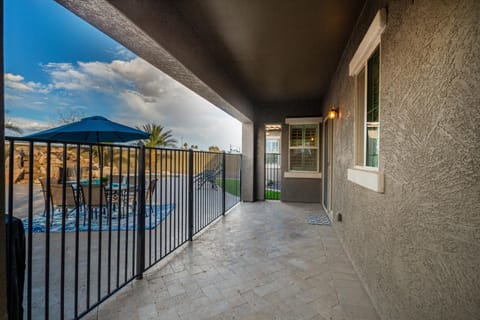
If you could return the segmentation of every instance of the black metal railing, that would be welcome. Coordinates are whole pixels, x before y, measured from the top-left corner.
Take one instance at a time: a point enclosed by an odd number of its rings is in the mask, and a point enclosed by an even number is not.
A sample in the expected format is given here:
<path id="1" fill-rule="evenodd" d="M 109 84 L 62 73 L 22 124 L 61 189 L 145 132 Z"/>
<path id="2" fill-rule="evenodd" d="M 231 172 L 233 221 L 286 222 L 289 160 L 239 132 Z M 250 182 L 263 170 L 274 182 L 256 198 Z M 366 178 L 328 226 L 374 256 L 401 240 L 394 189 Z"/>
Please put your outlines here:
<path id="1" fill-rule="evenodd" d="M 241 155 L 187 150 L 152 148 L 129 145 L 61 143 L 6 137 L 7 168 L 6 187 L 7 230 L 12 238 L 12 219 L 20 219 L 24 224 L 26 243 L 26 263 L 25 286 L 18 289 L 23 292 L 24 319 L 38 318 L 80 318 L 136 278 L 141 278 L 143 273 L 211 223 L 240 201 L 240 177 Z M 13 253 L 10 248 L 7 252 L 12 257 Z"/>
<path id="2" fill-rule="evenodd" d="M 265 167 L 264 174 L 265 172 L 265 177 L 264 198 L 268 200 L 280 200 L 281 194 L 281 155 L 278 153 L 265 153 Z"/>

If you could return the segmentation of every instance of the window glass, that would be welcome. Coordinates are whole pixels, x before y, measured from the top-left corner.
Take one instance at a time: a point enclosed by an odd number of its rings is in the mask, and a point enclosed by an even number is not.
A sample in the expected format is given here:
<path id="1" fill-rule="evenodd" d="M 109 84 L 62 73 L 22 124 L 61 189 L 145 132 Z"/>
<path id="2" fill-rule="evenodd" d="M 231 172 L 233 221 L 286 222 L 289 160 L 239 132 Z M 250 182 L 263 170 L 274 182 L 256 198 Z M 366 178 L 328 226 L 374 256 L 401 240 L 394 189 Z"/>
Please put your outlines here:
<path id="1" fill-rule="evenodd" d="M 279 140 L 275 139 L 267 139 L 266 144 L 266 153 L 279 153 L 280 151 L 279 144 Z"/>
<path id="2" fill-rule="evenodd" d="M 302 125 L 290 125 L 290 139 L 289 162 L 289 170 L 296 171 L 318 171 L 318 124 L 306 124 Z"/>
<path id="3" fill-rule="evenodd" d="M 290 149 L 290 169 L 296 171 L 317 171 L 317 149 Z"/>
<path id="4" fill-rule="evenodd" d="M 379 49 L 377 48 L 368 61 L 368 65 L 367 96 L 367 122 L 378 122 L 379 116 Z"/>
<path id="5" fill-rule="evenodd" d="M 378 141 L 379 130 L 378 126 L 368 126 L 367 129 L 366 153 L 366 166 L 373 167 L 378 167 L 379 144 Z"/>
<path id="6" fill-rule="evenodd" d="M 302 146 L 303 132 L 303 126 L 301 125 L 292 125 L 290 129 L 290 146 Z"/>
<path id="7" fill-rule="evenodd" d="M 317 144 L 317 139 L 316 141 L 317 133 L 317 126 L 315 125 L 305 125 L 304 128 L 304 145 L 307 146 L 316 146 Z"/>
<path id="8" fill-rule="evenodd" d="M 367 111 L 366 128 L 367 132 L 366 139 L 366 154 L 365 165 L 371 167 L 378 167 L 379 143 L 379 49 L 377 48 L 368 61 L 367 70 Z"/>

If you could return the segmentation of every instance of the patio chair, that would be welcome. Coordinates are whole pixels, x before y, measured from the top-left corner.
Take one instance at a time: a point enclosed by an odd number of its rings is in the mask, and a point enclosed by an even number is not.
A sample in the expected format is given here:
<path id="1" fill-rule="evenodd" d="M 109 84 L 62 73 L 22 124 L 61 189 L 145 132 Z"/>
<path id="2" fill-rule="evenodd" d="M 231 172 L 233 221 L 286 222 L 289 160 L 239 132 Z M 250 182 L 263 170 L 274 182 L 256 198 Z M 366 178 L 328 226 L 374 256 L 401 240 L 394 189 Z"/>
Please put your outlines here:
<path id="1" fill-rule="evenodd" d="M 218 167 L 212 170 L 213 169 L 208 169 L 203 171 L 199 173 L 194 177 L 194 181 L 197 185 L 197 189 L 199 189 L 206 185 L 208 183 L 210 183 L 212 189 L 218 190 L 218 185 L 217 180 L 220 175 L 222 170 L 222 166 L 218 166 Z"/>
<path id="2" fill-rule="evenodd" d="M 71 185 L 65 185 L 65 202 L 63 202 L 63 192 L 64 184 L 55 183 L 52 179 L 50 185 L 50 197 L 51 198 L 47 199 L 47 187 L 46 178 L 39 178 L 45 203 L 44 214 L 46 214 L 48 208 L 52 208 L 51 215 L 51 219 L 50 223 L 51 225 L 54 219 L 54 215 L 57 210 L 61 213 L 66 216 L 70 212 L 78 207 L 73 190 Z"/>
<path id="3" fill-rule="evenodd" d="M 126 176 L 122 175 L 112 175 L 108 177 L 107 185 L 108 184 L 113 183 L 124 184 L 125 182 Z"/>
<path id="4" fill-rule="evenodd" d="M 86 221 L 87 213 L 90 217 L 90 213 L 95 213 L 94 214 L 95 219 L 98 219 L 98 213 L 102 214 L 106 214 L 108 211 L 108 198 L 103 185 L 99 184 L 86 185 L 88 186 L 81 185 L 77 187 L 80 194 L 79 198 L 80 200 L 80 206 L 84 212 L 84 225 Z M 91 212 L 89 210 L 91 207 Z M 108 224 L 108 218 L 107 221 Z"/>
<path id="5" fill-rule="evenodd" d="M 124 207 L 130 209 L 136 206 L 136 191 L 129 190 L 125 190 L 122 196 L 122 200 Z M 145 205 L 150 204 L 150 203 L 153 199 L 157 184 L 158 180 L 157 178 L 152 178 L 147 184 L 145 190 Z M 153 210 L 152 206 L 149 206 L 150 211 L 149 215 L 150 214 L 154 211 Z"/>

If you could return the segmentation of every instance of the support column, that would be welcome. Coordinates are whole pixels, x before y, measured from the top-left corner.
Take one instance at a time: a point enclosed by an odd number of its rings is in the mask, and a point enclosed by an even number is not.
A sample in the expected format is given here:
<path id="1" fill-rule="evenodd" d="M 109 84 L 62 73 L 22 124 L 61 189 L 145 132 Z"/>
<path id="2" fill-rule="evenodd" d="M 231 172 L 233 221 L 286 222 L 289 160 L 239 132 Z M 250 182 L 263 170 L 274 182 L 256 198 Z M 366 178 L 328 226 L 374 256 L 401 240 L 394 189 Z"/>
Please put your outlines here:
<path id="1" fill-rule="evenodd" d="M 253 122 L 248 123 L 242 123 L 242 154 L 241 177 L 241 201 L 251 202 L 255 201 L 255 147 L 256 143 L 255 138 L 255 126 Z"/>
<path id="2" fill-rule="evenodd" d="M 255 143 L 256 147 L 255 152 L 255 185 L 256 191 L 255 196 L 255 200 L 260 201 L 265 200 L 264 194 L 265 184 L 265 123 L 258 123 L 255 127 Z"/>

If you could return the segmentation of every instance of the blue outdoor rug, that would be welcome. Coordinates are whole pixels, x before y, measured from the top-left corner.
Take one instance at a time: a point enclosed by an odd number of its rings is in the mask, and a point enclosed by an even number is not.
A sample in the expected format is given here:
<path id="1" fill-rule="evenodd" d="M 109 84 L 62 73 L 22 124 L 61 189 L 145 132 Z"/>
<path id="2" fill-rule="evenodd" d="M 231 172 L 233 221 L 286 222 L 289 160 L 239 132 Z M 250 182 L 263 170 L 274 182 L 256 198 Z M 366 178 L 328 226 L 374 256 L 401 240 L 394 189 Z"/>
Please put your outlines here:
<path id="1" fill-rule="evenodd" d="M 153 229 L 165 219 L 175 207 L 174 204 L 165 204 L 163 205 L 156 205 L 152 206 L 152 214 L 149 216 L 150 206 L 146 204 L 146 211 L 147 215 L 145 219 L 145 230 Z M 124 231 L 137 229 L 137 214 L 129 213 L 127 218 L 124 216 L 120 219 L 118 219 L 118 215 L 112 214 L 111 223 L 111 230 L 114 231 L 120 230 Z M 92 217 L 90 225 L 90 231 L 108 231 L 110 227 L 107 217 L 99 213 L 98 218 Z M 46 216 L 42 213 L 33 216 L 33 233 L 41 233 L 46 231 Z M 65 222 L 65 232 L 76 232 L 76 212 L 72 211 L 68 215 Z M 53 221 L 50 226 L 50 232 L 62 232 L 62 217 L 60 213 L 56 212 Z M 88 218 L 86 219 L 84 225 L 84 216 L 83 212 L 80 212 L 78 229 L 81 233 L 89 230 L 88 222 Z M 28 231 L 28 218 L 22 219 L 25 231 Z"/>

